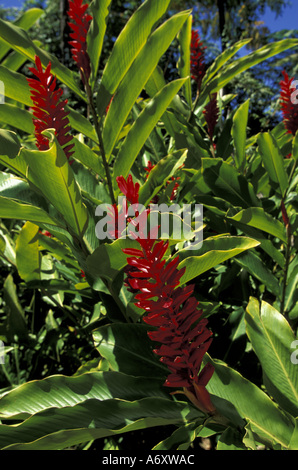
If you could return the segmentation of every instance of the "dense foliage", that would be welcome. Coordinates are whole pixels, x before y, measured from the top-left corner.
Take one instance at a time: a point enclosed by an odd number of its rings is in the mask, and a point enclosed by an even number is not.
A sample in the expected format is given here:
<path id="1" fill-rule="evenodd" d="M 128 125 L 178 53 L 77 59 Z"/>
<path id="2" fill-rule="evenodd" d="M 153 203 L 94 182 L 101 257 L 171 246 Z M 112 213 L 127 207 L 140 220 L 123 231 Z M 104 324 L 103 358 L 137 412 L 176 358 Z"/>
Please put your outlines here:
<path id="1" fill-rule="evenodd" d="M 239 58 L 236 54 L 250 42 L 246 38 L 223 50 L 210 65 L 206 62 L 204 45 L 194 29 L 191 9 L 169 14 L 170 0 L 146 0 L 136 9 L 112 43 L 107 60 L 101 62 L 108 27 L 113 23 L 110 0 L 95 0 L 89 5 L 73 0 L 68 11 L 70 52 L 73 61 L 72 68 L 26 32 L 43 16 L 43 9 L 30 8 L 16 21 L 0 20 L 0 76 L 5 100 L 0 106 L 0 274 L 3 281 L 0 309 L 0 449 L 129 449 L 137 444 L 148 450 L 182 450 L 200 448 L 201 439 L 210 438 L 216 450 L 297 449 L 298 370 L 297 247 L 297 162 L 298 158 L 297 107 L 294 79 L 285 72 L 281 78 L 281 120 L 271 131 L 248 133 L 250 99 L 225 111 L 235 96 L 221 92 L 252 67 L 298 46 L 295 37 L 272 42 Z M 148 238 L 140 236 L 154 216 L 155 205 L 174 207 L 169 233 L 161 233 L 159 217 Z M 160 63 L 172 44 L 177 44 L 176 78 L 169 80 Z M 191 207 L 193 218 L 186 233 L 175 233 L 174 220 L 182 221 L 183 207 Z M 203 208 L 202 225 L 195 224 L 198 209 Z M 100 236 L 105 223 L 107 237 Z M 192 244 L 198 235 L 204 242 Z"/>

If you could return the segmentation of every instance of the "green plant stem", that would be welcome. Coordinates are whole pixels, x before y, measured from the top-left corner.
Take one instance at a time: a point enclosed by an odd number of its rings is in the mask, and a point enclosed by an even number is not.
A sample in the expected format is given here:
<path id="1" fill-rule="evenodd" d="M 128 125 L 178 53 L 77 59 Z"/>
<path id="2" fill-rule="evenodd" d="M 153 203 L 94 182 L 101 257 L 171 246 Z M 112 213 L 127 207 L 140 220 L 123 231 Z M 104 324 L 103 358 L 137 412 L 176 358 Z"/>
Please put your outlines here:
<path id="1" fill-rule="evenodd" d="M 94 120 L 95 128 L 98 139 L 100 149 L 103 163 L 106 175 L 107 182 L 111 199 L 112 204 L 115 204 L 116 202 L 114 194 L 112 181 L 111 178 L 109 166 L 106 157 L 102 135 L 97 114 L 95 109 L 93 100 L 92 95 L 92 91 L 89 84 L 87 80 L 85 80 L 85 85 L 88 101 L 90 108 L 91 113 Z"/>
<path id="2" fill-rule="evenodd" d="M 287 233 L 286 252 L 285 260 L 284 275 L 282 291 L 281 305 L 280 308 L 281 314 L 284 314 L 285 300 L 287 281 L 288 271 L 290 259 L 291 235 L 291 231 L 290 224 L 288 224 L 286 228 Z"/>

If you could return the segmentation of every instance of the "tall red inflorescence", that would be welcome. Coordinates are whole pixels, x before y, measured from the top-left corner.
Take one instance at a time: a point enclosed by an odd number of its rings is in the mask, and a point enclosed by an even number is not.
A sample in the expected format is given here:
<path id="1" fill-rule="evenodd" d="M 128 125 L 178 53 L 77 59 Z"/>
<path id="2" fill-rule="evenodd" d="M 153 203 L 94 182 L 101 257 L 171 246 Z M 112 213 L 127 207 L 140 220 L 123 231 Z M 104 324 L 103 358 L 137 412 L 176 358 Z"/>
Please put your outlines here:
<path id="1" fill-rule="evenodd" d="M 68 42 L 72 48 L 71 50 L 72 56 L 80 71 L 80 73 L 83 84 L 85 84 L 85 79 L 88 83 L 91 73 L 90 58 L 87 51 L 87 34 L 93 17 L 85 11 L 88 9 L 89 4 L 83 4 L 83 0 L 73 0 L 69 2 L 69 7 L 67 14 L 70 19 L 68 23 L 73 32 L 69 35 L 73 40 Z"/>
<path id="2" fill-rule="evenodd" d="M 212 341 L 212 333 L 207 327 L 208 321 L 203 316 L 202 310 L 198 309 L 198 302 L 193 295 L 194 286 L 180 287 L 180 280 L 186 269 L 178 269 L 179 257 L 177 256 L 168 260 L 164 258 L 170 243 L 157 239 L 158 227 L 154 227 L 147 236 L 147 221 L 150 210 L 148 209 L 131 222 L 138 232 L 130 232 L 141 248 L 122 249 L 127 256 L 126 283 L 131 292 L 135 293 L 136 306 L 146 311 L 143 321 L 157 329 L 148 333 L 151 340 L 160 343 L 160 347 L 153 351 L 160 357 L 160 361 L 168 367 L 170 373 L 164 385 L 175 388 L 183 388 L 183 393 L 203 412 L 213 414 L 215 410 L 206 387 L 214 371 L 213 367 L 209 362 L 202 368 L 202 360 Z M 124 178 L 118 181 L 119 188 L 131 203 L 138 201 L 134 186 L 132 189 L 131 176 L 126 182 Z"/>
<path id="3" fill-rule="evenodd" d="M 210 100 L 203 111 L 207 125 L 207 130 L 211 141 L 213 140 L 214 130 L 218 120 L 219 116 L 219 110 L 217 100 L 217 95 L 215 92 L 210 98 Z"/>
<path id="4" fill-rule="evenodd" d="M 44 72 L 39 56 L 35 56 L 35 62 L 36 68 L 32 67 L 28 68 L 36 78 L 27 78 L 31 91 L 31 98 L 34 105 L 32 108 L 34 117 L 33 121 L 35 128 L 35 135 L 37 140 L 36 144 L 40 151 L 49 149 L 49 140 L 41 132 L 51 128 L 55 129 L 55 134 L 59 143 L 63 149 L 68 160 L 74 152 L 71 151 L 74 146 L 71 142 L 73 138 L 70 132 L 71 128 L 69 125 L 68 114 L 65 110 L 67 99 L 61 100 L 63 92 L 61 88 L 56 89 L 56 77 L 51 74 L 51 63 L 50 61 Z"/>
<path id="5" fill-rule="evenodd" d="M 191 48 L 191 57 L 190 59 L 191 77 L 197 84 L 198 93 L 200 90 L 201 84 L 206 71 L 205 67 L 205 63 L 204 52 L 206 48 L 203 44 L 201 40 L 197 31 L 192 29 Z"/>
<path id="6" fill-rule="evenodd" d="M 280 82 L 281 89 L 280 93 L 282 114 L 283 116 L 283 120 L 285 127 L 290 134 L 295 135 L 297 131 L 298 127 L 298 104 L 293 103 L 292 100 L 293 92 L 295 91 L 295 87 L 292 86 L 293 78 L 290 79 L 287 73 L 283 71 L 284 80 Z"/>

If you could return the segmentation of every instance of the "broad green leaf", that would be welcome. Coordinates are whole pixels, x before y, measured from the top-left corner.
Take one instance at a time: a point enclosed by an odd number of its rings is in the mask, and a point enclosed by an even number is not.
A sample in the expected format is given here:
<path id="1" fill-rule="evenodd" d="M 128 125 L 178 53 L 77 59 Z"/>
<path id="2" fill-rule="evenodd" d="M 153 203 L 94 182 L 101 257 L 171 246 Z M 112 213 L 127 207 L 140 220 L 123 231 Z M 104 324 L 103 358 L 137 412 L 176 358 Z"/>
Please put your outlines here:
<path id="1" fill-rule="evenodd" d="M 73 141 L 75 145 L 74 149 L 74 153 L 73 157 L 102 178 L 103 178 L 105 174 L 103 165 L 100 156 L 94 152 L 94 150 L 84 143 L 80 141 L 79 137 L 75 137 Z"/>
<path id="2" fill-rule="evenodd" d="M 87 227 L 88 219 L 88 215 L 86 207 L 82 201 L 79 189 L 76 183 L 73 173 L 64 153 L 57 141 L 52 129 L 52 132 L 46 131 L 45 133 L 52 141 L 49 150 L 43 152 L 22 148 L 21 152 L 29 166 L 28 177 L 29 181 L 32 182 L 53 205 L 62 216 L 71 229 L 80 237 L 82 237 Z"/>
<path id="3" fill-rule="evenodd" d="M 10 70 L 4 66 L 0 65 L 0 80 L 4 83 L 5 89 L 5 96 L 28 106 L 32 106 L 32 101 L 30 95 L 29 86 L 25 76 L 23 74 Z"/>
<path id="4" fill-rule="evenodd" d="M 159 60 L 169 46 L 189 15 L 189 12 L 183 12 L 175 15 L 168 20 L 157 29 L 150 37 L 127 72 L 117 90 L 112 102 L 104 124 L 103 133 L 103 139 L 107 159 L 109 160 L 121 130 L 124 125 L 129 113 L 149 78 L 158 64 Z"/>
<path id="5" fill-rule="evenodd" d="M 221 53 L 208 68 L 203 78 L 202 82 L 201 89 L 203 89 L 207 86 L 210 81 L 218 71 L 221 68 L 243 47 L 247 45 L 252 39 L 246 39 L 241 41 L 240 41 L 230 47 Z"/>
<path id="6" fill-rule="evenodd" d="M 279 299 L 280 293 L 280 285 L 279 281 L 276 276 L 272 273 L 271 269 L 267 268 L 267 267 L 260 257 L 254 252 L 247 252 L 240 255 L 235 261 L 237 263 L 249 272 L 253 276 L 260 281 L 260 283 L 265 285 L 267 289 L 271 292 Z"/>
<path id="7" fill-rule="evenodd" d="M 186 101 L 191 108 L 192 104 L 192 98 L 190 64 L 191 54 L 190 56 L 191 48 L 191 42 L 192 22 L 193 18 L 190 15 L 187 20 L 182 27 L 180 32 L 178 36 L 179 44 L 179 48 L 180 56 L 178 62 L 178 67 L 179 73 L 181 78 L 185 78 L 186 80 L 184 84 L 184 94 Z"/>
<path id="8" fill-rule="evenodd" d="M 34 62 L 35 55 L 39 56 L 44 67 L 46 67 L 50 61 L 52 65 L 51 69 L 52 73 L 75 93 L 85 102 L 87 99 L 80 89 L 75 79 L 75 74 L 62 64 L 58 60 L 55 56 L 49 53 L 35 44 L 30 38 L 27 32 L 21 28 L 0 18 L 0 37 L 9 43 L 12 48 L 25 56 L 33 62 Z"/>
<path id="9" fill-rule="evenodd" d="M 198 102 L 198 106 L 203 105 L 208 96 L 213 93 L 218 91 L 224 87 L 236 76 L 254 66 L 282 52 L 291 48 L 297 47 L 298 43 L 298 39 L 283 39 L 283 40 L 267 44 L 259 49 L 250 53 L 247 55 L 233 61 L 225 67 L 220 70 L 218 74 L 214 76 L 210 81 L 209 75 L 205 80 L 203 89 L 202 87 L 200 98 Z"/>
<path id="10" fill-rule="evenodd" d="M 296 133 L 293 140 L 292 145 L 292 155 L 295 159 L 297 162 L 298 158 L 298 136 L 297 131 Z"/>
<path id="11" fill-rule="evenodd" d="M 229 427 L 225 429 L 225 430 L 221 435 L 218 441 L 217 445 L 216 450 L 231 450 L 229 451 L 236 450 L 248 450 L 245 446 L 242 441 L 242 436 L 240 432 L 233 428 Z"/>
<path id="12" fill-rule="evenodd" d="M 190 445 L 196 438 L 196 428 L 198 427 L 196 421 L 182 426 L 177 429 L 168 437 L 156 445 L 151 449 L 155 451 L 162 450 L 162 451 L 169 450 L 184 450 L 188 449 Z"/>
<path id="13" fill-rule="evenodd" d="M 15 266 L 16 262 L 15 248 L 15 244 L 9 232 L 3 223 L 1 224 L 0 225 L 0 256 L 1 256 L 10 264 Z"/>
<path id="14" fill-rule="evenodd" d="M 16 337 L 21 341 L 28 339 L 28 331 L 25 319 L 25 314 L 19 300 L 16 286 L 13 280 L 12 274 L 9 275 L 4 282 L 3 287 L 3 297 L 5 304 L 6 318 L 4 324 L 1 325 L 1 329 L 5 330 L 5 335 L 8 342 L 14 342 Z"/>
<path id="15" fill-rule="evenodd" d="M 235 151 L 235 159 L 236 167 L 239 171 L 243 172 L 246 160 L 246 141 L 247 131 L 246 131 L 248 119 L 249 105 L 249 99 L 246 102 L 242 104 L 236 112 L 233 118 L 233 124 L 231 132 L 234 141 Z"/>
<path id="16" fill-rule="evenodd" d="M 295 427 L 294 433 L 293 433 L 289 447 L 290 450 L 298 450 L 298 418 L 296 418 L 295 423 L 296 426 Z"/>
<path id="17" fill-rule="evenodd" d="M 102 78 L 97 97 L 98 114 L 102 116 L 111 98 L 116 91 L 121 81 L 126 74 L 135 59 L 145 44 L 153 29 L 163 15 L 166 13 L 170 0 L 145 0 L 138 9 L 132 16 L 118 37 L 116 41 L 109 59 L 103 72 Z"/>
<path id="18" fill-rule="evenodd" d="M 45 12 L 41 9 L 37 8 L 30 8 L 32 9 L 26 11 L 13 22 L 13 24 L 25 30 L 29 30 L 34 24 L 44 13 Z M 10 48 L 6 41 L 0 39 L 0 60 L 5 56 L 6 56 L 10 49 Z"/>
<path id="19" fill-rule="evenodd" d="M 11 159 L 15 159 L 19 153 L 21 146 L 17 136 L 14 132 L 3 129 L 0 129 L 0 155 L 8 156 Z"/>
<path id="20" fill-rule="evenodd" d="M 90 6 L 90 12 L 93 18 L 88 31 L 87 38 L 87 48 L 88 54 L 90 58 L 91 68 L 92 73 L 90 79 L 91 88 L 93 89 L 96 81 L 99 63 L 103 45 L 105 35 L 111 0 L 94 0 Z"/>
<path id="21" fill-rule="evenodd" d="M 163 88 L 167 85 L 162 71 L 158 65 L 149 78 L 145 86 L 146 93 L 152 98 Z M 174 115 L 168 111 L 166 111 L 163 116 L 164 125 L 167 131 L 171 136 L 175 138 L 176 134 L 179 133 L 179 126 L 176 119 Z"/>
<path id="22" fill-rule="evenodd" d="M 157 396 L 165 398 L 169 396 L 166 388 L 164 387 L 160 378 L 134 377 L 119 372 L 105 371 L 98 371 L 70 377 L 62 375 L 53 375 L 41 380 L 34 380 L 21 385 L 15 389 L 3 395 L 0 399 L 0 413 L 1 419 L 24 419 L 36 413 L 53 407 L 58 408 L 70 407 L 90 399 L 95 399 L 102 401 L 117 398 L 124 400 L 132 400 L 144 398 L 151 396 Z"/>
<path id="23" fill-rule="evenodd" d="M 40 258 L 38 237 L 39 227 L 29 221 L 24 224 L 16 240 L 16 263 L 19 275 L 25 282 L 29 282 L 32 280 L 40 279 Z"/>
<path id="24" fill-rule="evenodd" d="M 135 376 L 148 377 L 160 377 L 162 382 L 165 380 L 168 371 L 166 367 L 160 363 L 157 355 L 153 353 L 153 348 L 154 344 L 147 335 L 148 329 L 147 325 L 141 324 L 135 324 L 116 323 L 101 327 L 93 332 L 93 336 L 96 348 L 99 352 L 101 356 L 107 359 L 112 370 Z"/>
<path id="25" fill-rule="evenodd" d="M 171 400 L 159 397 L 150 397 L 134 401 L 128 401 L 117 399 L 103 400 L 91 399 L 73 406 L 62 408 L 53 408 L 36 414 L 16 426 L 4 424 L 0 425 L 0 449 L 21 450 L 55 450 L 64 449 L 80 443 L 109 436 L 116 435 L 135 430 L 159 426 L 165 426 L 170 424 L 181 425 L 192 420 L 202 418 L 202 414 L 193 407 L 183 402 Z"/>
<path id="26" fill-rule="evenodd" d="M 23 131 L 29 134 L 34 134 L 34 125 L 32 119 L 32 114 L 29 112 L 14 105 L 7 103 L 5 103 L 0 105 L 0 122 Z M 0 153 L 1 151 L 1 142 L 0 144 Z"/>
<path id="27" fill-rule="evenodd" d="M 287 191 L 288 185 L 288 177 L 284 165 L 284 161 L 277 143 L 274 137 L 268 132 L 259 135 L 258 140 L 259 149 L 265 169 L 266 169 L 272 182 L 279 186 L 281 196 L 283 197 Z"/>
<path id="28" fill-rule="evenodd" d="M 183 78 L 172 82 L 167 85 L 147 104 L 134 123 L 123 144 L 116 159 L 113 170 L 115 184 L 116 186 L 116 177 L 121 175 L 126 178 L 138 154 L 153 130 L 155 125 L 164 113 L 179 90 L 185 81 Z"/>
<path id="29" fill-rule="evenodd" d="M 61 226 L 60 222 L 51 216 L 41 208 L 28 204 L 24 204 L 9 198 L 4 197 L 0 196 L 0 217 L 7 219 L 14 219 L 27 220 L 37 224 L 47 224 L 55 226 Z"/>
<path id="30" fill-rule="evenodd" d="M 213 360 L 207 359 L 214 365 L 215 371 L 207 386 L 207 389 L 211 395 L 212 401 L 219 412 L 228 418 L 237 426 L 242 427 L 246 423 L 242 420 L 248 420 L 257 442 L 265 443 L 272 447 L 275 444 L 279 444 L 285 448 L 288 448 L 294 429 L 294 419 L 282 411 L 261 389 L 234 370 L 218 360 Z"/>
<path id="31" fill-rule="evenodd" d="M 97 289 L 96 285 L 99 279 L 103 278 L 111 282 L 127 264 L 127 257 L 121 249 L 131 247 L 136 247 L 136 242 L 128 238 L 126 239 L 120 239 L 116 240 L 111 243 L 104 243 L 94 250 L 94 252 L 87 258 L 86 265 L 86 270 L 93 280 L 92 285 L 93 289 Z"/>
<path id="32" fill-rule="evenodd" d="M 266 302 L 262 301 L 261 305 L 256 298 L 251 298 L 246 310 L 245 320 L 247 333 L 253 348 L 260 361 L 264 375 L 265 385 L 268 391 L 282 408 L 296 417 L 298 413 L 298 381 L 297 366 L 291 362 L 290 358 L 291 354 L 291 344 L 296 339 L 292 329 L 286 319 L 276 309 Z"/>
<path id="33" fill-rule="evenodd" d="M 227 217 L 228 220 L 233 220 L 256 228 L 274 236 L 280 239 L 281 241 L 286 242 L 286 237 L 285 228 L 283 224 L 279 220 L 275 219 L 269 214 L 265 212 L 263 208 L 259 207 L 250 207 L 252 208 L 245 209 L 241 211 L 232 217 Z"/>
<path id="34" fill-rule="evenodd" d="M 179 256 L 181 260 L 180 264 L 178 266 L 179 269 L 186 268 L 186 270 L 180 281 L 183 284 L 188 282 L 201 274 L 231 258 L 235 257 L 244 251 L 251 249 L 259 245 L 258 241 L 244 237 L 222 236 L 223 237 L 216 237 L 205 240 L 203 242 L 202 248 L 196 252 L 196 254 L 192 255 L 192 250 L 186 249 L 179 251 Z"/>
<path id="35" fill-rule="evenodd" d="M 252 206 L 260 206 L 260 203 L 255 194 L 254 189 L 250 182 L 233 167 L 226 162 L 216 158 L 202 158 L 202 170 L 203 179 L 206 184 L 213 192 L 215 196 L 226 200 L 235 206 L 239 206 L 244 208 L 248 208 Z"/>

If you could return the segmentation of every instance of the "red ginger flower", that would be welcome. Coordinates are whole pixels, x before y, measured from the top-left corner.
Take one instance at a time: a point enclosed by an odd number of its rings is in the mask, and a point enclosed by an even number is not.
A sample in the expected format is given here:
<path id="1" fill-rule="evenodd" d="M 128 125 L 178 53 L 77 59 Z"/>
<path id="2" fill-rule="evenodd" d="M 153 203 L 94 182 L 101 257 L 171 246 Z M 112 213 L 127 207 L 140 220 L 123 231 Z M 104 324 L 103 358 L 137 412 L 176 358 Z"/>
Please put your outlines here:
<path id="1" fill-rule="evenodd" d="M 37 78 L 27 78 L 31 91 L 31 98 L 34 104 L 32 108 L 34 117 L 33 121 L 35 128 L 35 135 L 37 140 L 36 144 L 40 151 L 49 149 L 49 140 L 41 132 L 47 129 L 54 128 L 57 139 L 63 149 L 68 160 L 74 152 L 70 152 L 75 145 L 70 143 L 73 137 L 69 132 L 72 128 L 69 126 L 68 113 L 64 110 L 68 100 L 61 100 L 63 92 L 61 88 L 56 89 L 56 77 L 51 74 L 51 61 L 43 72 L 41 61 L 39 57 L 35 55 L 35 60 L 36 68 L 28 68 Z"/>
<path id="2" fill-rule="evenodd" d="M 175 388 L 182 387 L 185 394 L 197 407 L 206 413 L 213 413 L 215 410 L 206 387 L 213 373 L 213 366 L 209 363 L 201 370 L 202 360 L 212 341 L 212 333 L 207 328 L 207 320 L 202 318 L 202 310 L 198 310 L 198 303 L 193 294 L 193 286 L 180 287 L 180 280 L 186 269 L 178 269 L 179 258 L 175 257 L 167 261 L 164 256 L 168 248 L 168 242 L 156 241 L 158 226 L 151 230 L 148 238 L 143 234 L 149 211 L 143 212 L 133 224 L 138 227 L 138 235 L 131 233 L 139 244 L 141 249 L 130 248 L 122 250 L 127 256 L 128 265 L 126 284 L 135 295 L 136 305 L 147 313 L 143 318 L 146 323 L 157 329 L 148 333 L 151 340 L 161 343 L 160 347 L 153 351 L 160 356 L 160 361 L 167 365 L 170 373 L 164 385 Z"/>
<path id="3" fill-rule="evenodd" d="M 297 131 L 298 127 L 298 104 L 292 103 L 291 98 L 294 91 L 295 87 L 291 86 L 294 79 L 292 77 L 290 80 L 288 75 L 284 70 L 283 72 L 284 80 L 280 81 L 281 90 L 280 94 L 281 102 L 281 106 L 283 117 L 284 124 L 287 131 L 293 135 L 295 135 Z"/>
<path id="4" fill-rule="evenodd" d="M 213 140 L 213 138 L 215 126 L 218 120 L 219 114 L 219 110 L 217 102 L 217 95 L 218 94 L 214 93 L 203 111 L 207 125 L 208 130 L 208 134 L 210 138 L 210 140 Z"/>
<path id="5" fill-rule="evenodd" d="M 197 84 L 198 91 L 200 90 L 201 84 L 205 73 L 204 50 L 206 49 L 201 41 L 197 31 L 193 30 L 192 29 L 191 48 L 191 77 Z"/>
<path id="6" fill-rule="evenodd" d="M 73 40 L 68 42 L 72 47 L 71 52 L 74 60 L 77 64 L 80 71 L 82 81 L 85 86 L 85 79 L 88 83 L 91 72 L 90 59 L 87 50 L 87 35 L 91 22 L 93 18 L 90 14 L 86 13 L 89 5 L 87 4 L 83 4 L 83 0 L 74 0 L 69 2 L 69 9 L 67 13 L 71 21 L 67 23 L 73 32 L 69 35 Z"/>
<path id="7" fill-rule="evenodd" d="M 127 200 L 131 204 L 135 204 L 135 211 L 136 217 L 138 214 L 138 210 L 137 212 L 139 197 L 139 183 L 133 183 L 132 177 L 130 174 L 127 179 L 127 180 L 122 176 L 115 178 L 121 191 L 125 197 L 122 202 L 122 206 L 119 211 L 117 204 L 113 204 L 108 211 L 108 220 L 107 224 L 109 237 L 113 239 L 117 239 L 121 237 L 122 232 L 126 226 L 126 222 L 130 222 L 132 217 L 128 217 L 128 207 Z"/>

